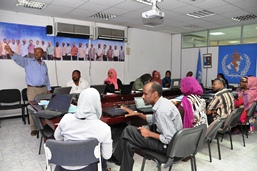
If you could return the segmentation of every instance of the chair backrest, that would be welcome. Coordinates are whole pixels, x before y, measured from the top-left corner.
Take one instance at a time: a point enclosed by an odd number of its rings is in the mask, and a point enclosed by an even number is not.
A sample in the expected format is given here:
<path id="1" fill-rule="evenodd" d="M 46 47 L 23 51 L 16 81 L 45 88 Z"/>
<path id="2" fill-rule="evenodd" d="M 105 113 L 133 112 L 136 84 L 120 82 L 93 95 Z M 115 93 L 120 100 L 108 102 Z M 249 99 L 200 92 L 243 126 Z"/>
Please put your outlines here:
<path id="1" fill-rule="evenodd" d="M 226 118 L 221 118 L 216 120 L 215 120 L 211 123 L 207 129 L 207 131 L 205 137 L 207 139 L 212 139 L 216 137 L 217 132 L 223 124 L 225 122 Z"/>
<path id="2" fill-rule="evenodd" d="M 244 109 L 245 108 L 238 108 L 233 111 L 233 116 L 231 120 L 231 123 L 229 125 L 230 127 L 234 127 L 237 126 L 239 120 L 241 116 Z"/>
<path id="3" fill-rule="evenodd" d="M 17 103 L 21 104 L 21 94 L 19 89 L 3 89 L 1 90 L 0 91 L 0 103 L 12 103 L 19 102 Z"/>
<path id="4" fill-rule="evenodd" d="M 226 120 L 225 120 L 223 129 L 227 130 L 229 126 L 230 128 L 232 125 L 232 121 L 234 121 L 235 123 L 235 119 L 237 119 L 238 117 L 238 120 L 236 122 L 239 120 L 238 116 L 239 114 L 237 113 L 240 113 L 241 114 L 243 110 L 243 108 L 238 108 L 234 110 L 233 110 L 231 114 L 227 116 Z M 235 118 L 236 115 L 237 118 Z"/>
<path id="5" fill-rule="evenodd" d="M 207 127 L 205 123 L 201 125 L 193 128 L 189 128 L 183 129 L 177 132 L 173 137 L 170 143 L 169 144 L 167 152 L 167 156 L 170 158 L 179 157 L 184 158 L 182 157 L 187 157 L 196 154 L 198 149 L 202 146 Z M 168 160 L 167 164 L 169 162 Z"/>
<path id="6" fill-rule="evenodd" d="M 22 89 L 21 93 L 22 97 L 22 99 L 24 103 L 24 105 L 27 100 L 28 102 L 27 92 L 27 88 L 23 88 L 25 89 Z"/>
<path id="7" fill-rule="evenodd" d="M 62 141 L 52 140 L 50 139 L 46 141 L 45 147 L 45 151 L 47 163 L 49 167 L 49 163 L 66 166 L 81 166 L 88 165 L 90 164 L 99 162 L 98 167 L 101 171 L 100 149 L 100 145 L 97 139 L 93 138 L 90 138 L 86 140 L 70 141 Z"/>
<path id="8" fill-rule="evenodd" d="M 256 108 L 257 102 L 255 101 L 250 108 L 247 113 L 247 118 L 248 116 L 250 120 L 251 116 L 252 118 L 254 114 Z"/>
<path id="9" fill-rule="evenodd" d="M 36 95 L 34 100 L 38 102 L 41 100 L 50 100 L 52 96 L 52 94 L 40 94 Z"/>

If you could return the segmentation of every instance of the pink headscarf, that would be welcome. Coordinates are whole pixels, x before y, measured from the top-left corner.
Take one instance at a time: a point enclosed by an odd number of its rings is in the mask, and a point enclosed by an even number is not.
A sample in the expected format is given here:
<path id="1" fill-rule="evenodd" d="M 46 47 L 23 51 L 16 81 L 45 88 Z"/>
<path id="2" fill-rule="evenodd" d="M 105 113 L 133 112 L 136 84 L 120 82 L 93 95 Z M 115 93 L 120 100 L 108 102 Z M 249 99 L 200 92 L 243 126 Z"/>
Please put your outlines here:
<path id="1" fill-rule="evenodd" d="M 107 77 L 104 81 L 104 83 L 107 82 L 109 82 L 109 84 L 113 84 L 115 89 L 117 90 L 118 89 L 117 78 L 117 73 L 115 69 L 113 68 L 112 68 L 108 70 L 108 73 L 111 72 L 113 73 L 113 78 Z M 108 74 L 106 75 L 108 76 Z"/>
<path id="2" fill-rule="evenodd" d="M 193 126 L 194 116 L 193 112 L 192 105 L 188 99 L 187 96 L 192 94 L 195 95 L 201 95 L 203 94 L 203 90 L 198 81 L 193 77 L 186 77 L 181 80 L 181 92 L 182 92 L 184 96 L 182 99 L 182 103 L 184 110 L 183 127 L 186 128 L 192 128 Z"/>
<path id="3" fill-rule="evenodd" d="M 162 82 L 160 72 L 159 72 L 155 70 L 152 72 L 152 77 L 151 81 L 154 82 L 158 82 L 161 86 L 162 84 Z M 154 75 L 157 74 L 158 74 L 159 78 L 155 78 Z"/>
<path id="4" fill-rule="evenodd" d="M 248 80 L 247 89 L 244 94 L 244 105 L 246 110 L 248 110 L 250 108 L 254 101 L 257 101 L 257 78 L 255 77 L 251 77 L 253 76 L 249 77 L 248 76 Z"/>

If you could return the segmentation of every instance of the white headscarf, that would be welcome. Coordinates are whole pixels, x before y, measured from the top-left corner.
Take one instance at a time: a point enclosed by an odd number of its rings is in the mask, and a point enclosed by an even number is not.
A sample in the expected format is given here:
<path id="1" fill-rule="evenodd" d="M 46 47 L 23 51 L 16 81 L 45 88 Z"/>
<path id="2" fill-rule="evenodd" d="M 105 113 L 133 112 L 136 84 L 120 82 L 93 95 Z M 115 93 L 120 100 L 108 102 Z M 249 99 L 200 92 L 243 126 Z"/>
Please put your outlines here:
<path id="1" fill-rule="evenodd" d="M 76 118 L 83 119 L 98 119 L 100 118 L 102 114 L 102 110 L 100 98 L 100 94 L 99 93 L 96 89 L 92 88 L 87 88 L 80 93 L 78 101 L 77 109 L 75 114 Z"/>

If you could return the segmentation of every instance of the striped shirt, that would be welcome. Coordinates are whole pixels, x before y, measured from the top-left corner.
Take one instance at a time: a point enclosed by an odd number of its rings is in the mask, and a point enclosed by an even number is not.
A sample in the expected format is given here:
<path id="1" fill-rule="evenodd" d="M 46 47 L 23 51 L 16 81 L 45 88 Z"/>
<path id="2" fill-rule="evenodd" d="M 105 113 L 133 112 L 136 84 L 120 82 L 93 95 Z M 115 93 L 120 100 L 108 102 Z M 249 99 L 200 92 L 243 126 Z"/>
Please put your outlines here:
<path id="1" fill-rule="evenodd" d="M 225 117 L 225 118 L 230 114 L 231 114 L 234 109 L 235 109 L 234 102 L 234 98 L 232 94 L 227 88 L 223 88 L 215 94 L 212 100 L 209 104 L 207 109 L 210 110 L 216 110 L 216 116 L 214 116 L 214 118 L 221 117 Z"/>

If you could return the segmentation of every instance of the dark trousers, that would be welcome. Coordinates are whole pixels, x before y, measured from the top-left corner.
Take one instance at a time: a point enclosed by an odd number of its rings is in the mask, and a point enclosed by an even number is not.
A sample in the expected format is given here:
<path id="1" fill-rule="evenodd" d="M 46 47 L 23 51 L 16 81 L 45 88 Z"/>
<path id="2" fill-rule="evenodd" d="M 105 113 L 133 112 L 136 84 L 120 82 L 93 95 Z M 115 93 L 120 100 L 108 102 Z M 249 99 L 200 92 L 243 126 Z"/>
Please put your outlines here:
<path id="1" fill-rule="evenodd" d="M 64 57 L 63 55 L 63 60 L 71 60 L 71 56 L 65 55 Z"/>
<path id="2" fill-rule="evenodd" d="M 150 138 L 145 139 L 141 134 L 137 127 L 128 125 L 124 130 L 121 136 L 121 138 L 113 154 L 113 155 L 119 162 L 121 164 L 120 171 L 132 171 L 134 162 L 133 157 L 135 149 L 146 148 L 161 153 L 166 154 L 168 148 L 164 148 L 164 144 L 160 142 L 160 141 L 156 139 Z"/>
<path id="3" fill-rule="evenodd" d="M 103 61 L 107 61 L 107 55 L 103 55 Z"/>
<path id="4" fill-rule="evenodd" d="M 118 61 L 118 56 L 114 56 L 113 59 L 114 61 Z"/>
<path id="5" fill-rule="evenodd" d="M 78 61 L 77 60 L 77 56 L 72 56 L 72 60 Z"/>

